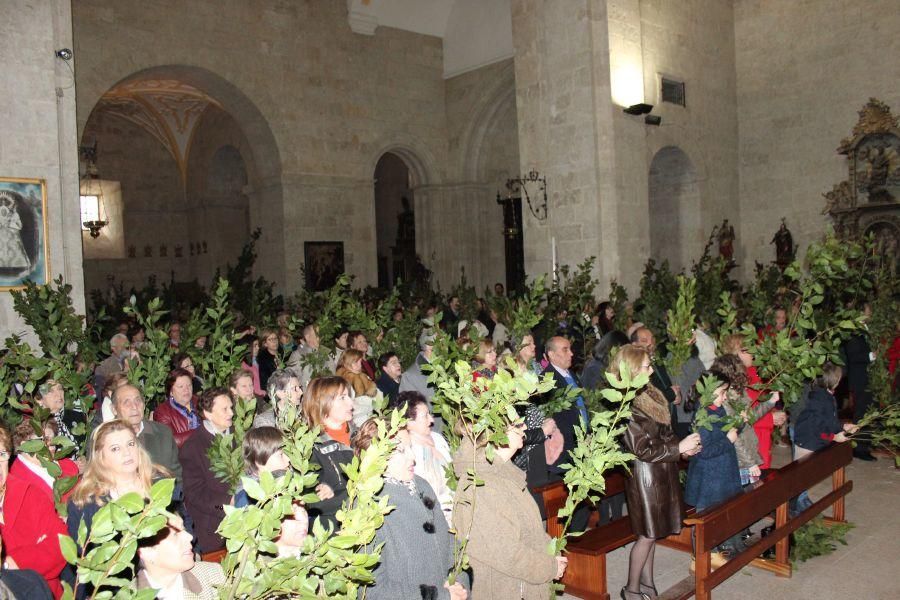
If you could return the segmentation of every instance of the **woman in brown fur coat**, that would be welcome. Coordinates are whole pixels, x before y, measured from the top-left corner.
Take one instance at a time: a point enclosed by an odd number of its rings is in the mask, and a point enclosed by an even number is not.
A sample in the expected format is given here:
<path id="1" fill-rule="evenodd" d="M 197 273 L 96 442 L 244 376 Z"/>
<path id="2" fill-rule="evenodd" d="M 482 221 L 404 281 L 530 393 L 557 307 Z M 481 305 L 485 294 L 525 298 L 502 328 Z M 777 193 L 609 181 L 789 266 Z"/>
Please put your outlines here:
<path id="1" fill-rule="evenodd" d="M 630 554 L 628 584 L 621 592 L 622 600 L 631 600 L 657 597 L 653 576 L 653 563 L 656 540 L 680 532 L 683 514 L 683 505 L 678 466 L 679 456 L 696 454 L 700 448 L 699 434 L 694 433 L 679 442 L 672 428 L 669 405 L 662 394 L 649 383 L 634 400 L 631 419 L 623 436 L 623 445 L 636 457 L 631 466 L 631 475 L 626 484 L 627 507 L 633 530 L 637 537 Z M 632 378 L 644 372 L 649 375 L 652 371 L 650 356 L 645 349 L 634 344 L 622 346 L 608 370 L 618 376 L 621 364 L 627 366 Z"/>

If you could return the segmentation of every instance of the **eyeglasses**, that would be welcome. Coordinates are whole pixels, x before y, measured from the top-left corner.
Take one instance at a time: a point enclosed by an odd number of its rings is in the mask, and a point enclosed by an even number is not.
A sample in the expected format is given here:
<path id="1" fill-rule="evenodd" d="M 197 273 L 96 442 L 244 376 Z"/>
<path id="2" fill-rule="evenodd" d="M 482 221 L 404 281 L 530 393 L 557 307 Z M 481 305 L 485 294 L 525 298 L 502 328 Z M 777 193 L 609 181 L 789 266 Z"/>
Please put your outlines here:
<path id="1" fill-rule="evenodd" d="M 10 453 L 6 451 L 0 451 L 0 460 L 6 460 L 10 458 Z"/>

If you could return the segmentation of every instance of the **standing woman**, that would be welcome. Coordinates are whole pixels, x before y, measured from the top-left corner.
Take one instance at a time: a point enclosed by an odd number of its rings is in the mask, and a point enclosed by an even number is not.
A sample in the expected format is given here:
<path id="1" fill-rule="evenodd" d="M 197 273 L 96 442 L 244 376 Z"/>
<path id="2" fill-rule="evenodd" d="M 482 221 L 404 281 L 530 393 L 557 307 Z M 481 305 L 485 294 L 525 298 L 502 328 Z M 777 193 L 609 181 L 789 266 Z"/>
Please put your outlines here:
<path id="1" fill-rule="evenodd" d="M 215 532 L 224 517 L 223 505 L 231 503 L 231 496 L 228 484 L 217 478 L 211 470 L 208 452 L 216 436 L 226 433 L 231 429 L 233 413 L 231 396 L 226 388 L 210 388 L 202 394 L 198 403 L 198 408 L 203 417 L 203 424 L 193 432 L 180 449 L 179 454 L 183 474 L 186 510 L 193 520 L 198 549 L 202 554 L 218 550 L 224 546 L 224 540 Z"/>
<path id="2" fill-rule="evenodd" d="M 440 504 L 448 524 L 452 516 L 453 493 L 449 486 L 446 469 L 452 462 L 451 452 L 447 441 L 441 434 L 433 431 L 434 419 L 430 412 L 427 400 L 419 393 L 412 390 L 402 393 L 388 405 L 388 409 L 405 409 L 406 429 L 410 437 L 410 444 L 414 457 L 414 471 L 416 475 L 427 481 Z"/>
<path id="3" fill-rule="evenodd" d="M 319 428 L 320 435 L 313 448 L 311 459 L 319 465 L 319 483 L 314 490 L 320 500 L 308 506 L 310 518 L 319 518 L 325 528 L 330 525 L 337 529 L 336 513 L 347 496 L 347 477 L 342 467 L 352 461 L 353 451 L 350 445 L 352 431 L 350 426 L 353 418 L 354 404 L 347 381 L 340 377 L 325 377 L 312 380 L 309 385 L 302 406 L 303 415 L 310 428 Z"/>
<path id="4" fill-rule="evenodd" d="M 170 372 L 165 381 L 166 401 L 158 405 L 153 414 L 153 420 L 166 425 L 173 431 L 173 435 L 178 446 L 181 447 L 190 436 L 200 425 L 202 418 L 197 409 L 197 398 L 193 393 L 193 376 L 188 370 L 178 368 Z"/>
<path id="5" fill-rule="evenodd" d="M 511 462 L 512 456 L 522 447 L 524 433 L 521 426 L 513 425 L 507 429 L 508 445 L 496 449 L 493 461 L 489 462 L 486 456 L 487 435 L 481 436 L 475 445 L 464 435 L 454 461 L 454 469 L 459 479 L 452 520 L 456 532 L 469 532 L 467 549 L 473 574 L 472 596 L 476 598 L 503 600 L 509 599 L 544 600 L 550 594 L 550 583 L 564 574 L 567 558 L 550 556 L 546 550 L 551 539 L 544 529 L 538 508 L 526 486 L 525 474 Z M 483 485 L 474 485 L 470 474 L 473 468 Z"/>
<path id="6" fill-rule="evenodd" d="M 256 358 L 259 372 L 259 380 L 260 386 L 263 390 L 267 389 L 269 377 L 276 371 L 280 362 L 279 353 L 280 344 L 278 334 L 274 329 L 263 329 L 258 339 L 260 344 L 259 353 Z"/>
<path id="7" fill-rule="evenodd" d="M 626 494 L 632 528 L 637 537 L 629 556 L 628 585 L 622 589 L 620 595 L 623 600 L 653 599 L 657 597 L 653 574 L 653 566 L 656 540 L 680 532 L 684 510 L 679 475 L 678 461 L 682 454 L 693 455 L 700 451 L 700 437 L 695 432 L 679 442 L 672 429 L 670 412 L 667 400 L 654 386 L 647 384 L 634 400 L 631 419 L 623 435 L 623 446 L 636 457 L 631 466 L 631 474 L 626 483 Z M 621 347 L 615 358 L 610 361 L 609 372 L 617 376 L 624 365 L 632 378 L 642 373 L 652 374 L 651 358 L 646 349 L 635 344 L 628 344 Z"/>
<path id="8" fill-rule="evenodd" d="M 65 523 L 59 518 L 52 499 L 35 484 L 8 471 L 8 465 L 12 449 L 12 440 L 10 432 L 0 426 L 0 533 L 8 567 L 34 570 L 44 578 L 56 598 L 60 598 L 62 593 L 60 574 L 67 563 L 61 553 L 58 536 L 67 534 Z"/>
<path id="9" fill-rule="evenodd" d="M 383 543 L 379 564 L 373 573 L 374 581 L 364 594 L 369 600 L 424 599 L 466 600 L 468 593 L 460 582 L 449 585 L 448 574 L 454 563 L 455 537 L 450 533 L 435 494 L 426 480 L 417 476 L 413 469 L 414 458 L 407 431 L 399 430 L 396 437 L 397 444 L 388 460 L 384 476 L 384 486 L 379 495 L 387 497 L 394 509 L 385 516 L 383 525 L 376 531 L 375 543 Z M 369 448 L 378 434 L 378 419 L 372 418 L 363 423 L 353 440 L 354 451 L 358 454 Z"/>

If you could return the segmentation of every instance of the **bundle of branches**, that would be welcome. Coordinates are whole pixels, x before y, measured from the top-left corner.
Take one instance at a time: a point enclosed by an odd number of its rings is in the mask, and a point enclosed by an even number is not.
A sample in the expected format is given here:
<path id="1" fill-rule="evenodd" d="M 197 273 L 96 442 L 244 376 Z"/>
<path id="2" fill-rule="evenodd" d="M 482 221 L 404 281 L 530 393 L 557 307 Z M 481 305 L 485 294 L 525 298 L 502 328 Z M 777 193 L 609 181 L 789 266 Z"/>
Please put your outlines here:
<path id="1" fill-rule="evenodd" d="M 678 293 L 674 309 L 669 309 L 666 314 L 668 343 L 666 347 L 667 353 L 663 360 L 669 373 L 675 376 L 681 373 L 682 366 L 690 358 L 694 337 L 695 322 L 696 318 L 694 312 L 697 293 L 696 279 L 679 275 L 677 279 L 678 283 Z"/>
<path id="2" fill-rule="evenodd" d="M 203 376 L 206 387 L 228 387 L 231 375 L 240 368 L 242 358 L 247 350 L 246 346 L 239 344 L 234 326 L 235 318 L 233 312 L 235 294 L 227 280 L 221 277 L 217 283 L 209 305 L 195 310 L 186 324 L 183 333 L 183 342 L 197 370 Z M 197 348 L 194 343 L 200 336 L 207 336 L 206 348 Z"/>
<path id="3" fill-rule="evenodd" d="M 172 353 L 168 333 L 161 321 L 165 313 L 161 308 L 162 302 L 161 298 L 154 298 L 148 304 L 145 312 L 141 312 L 135 301 L 124 309 L 127 315 L 135 319 L 145 333 L 145 340 L 137 350 L 137 355 L 128 361 L 128 375 L 129 381 L 143 390 L 144 397 L 154 402 L 162 401 L 165 390 L 165 380 L 169 372 Z"/>
<path id="4" fill-rule="evenodd" d="M 657 337 L 658 341 L 662 342 L 666 327 L 665 316 L 668 309 L 675 304 L 678 292 L 678 283 L 675 276 L 670 269 L 668 261 L 663 261 L 658 267 L 654 260 L 650 259 L 645 266 L 644 272 L 640 282 L 640 297 L 635 303 L 635 320 L 639 321 L 652 330 Z"/>
<path id="5" fill-rule="evenodd" d="M 105 504 L 94 516 L 89 530 L 83 519 L 78 528 L 77 541 L 67 536 L 60 535 L 60 547 L 65 560 L 76 568 L 76 587 L 84 585 L 89 586 L 89 599 L 150 600 L 156 596 L 157 590 L 152 588 L 137 591 L 133 589 L 135 557 L 139 540 L 151 537 L 161 530 L 174 515 L 168 511 L 174 487 L 174 479 L 163 479 L 153 484 L 147 501 L 134 491 Z M 73 588 L 65 581 L 63 599 L 74 600 Z"/>
<path id="6" fill-rule="evenodd" d="M 380 422 L 378 435 L 369 447 L 346 467 L 348 497 L 337 516 L 340 526 L 336 533 L 325 529 L 316 520 L 300 552 L 289 556 L 280 555 L 275 541 L 280 534 L 282 520 L 292 514 L 296 505 L 316 501 L 315 495 L 303 493 L 314 487 L 317 479 L 310 456 L 319 431 L 307 429 L 303 421 L 294 415 L 283 422 L 292 424 L 285 434 L 285 450 L 292 467 L 282 476 L 276 478 L 271 473 L 261 472 L 258 480 L 244 477 L 242 485 L 253 502 L 245 508 L 225 507 L 226 515 L 218 530 L 225 539 L 228 553 L 222 564 L 227 578 L 219 597 L 252 599 L 278 597 L 330 598 L 357 599 L 362 586 L 373 581 L 372 572 L 379 559 L 380 548 L 371 546 L 375 533 L 390 510 L 387 498 L 377 496 L 383 485 L 383 473 L 396 443 L 391 440 L 402 425 L 402 418 L 394 411 L 388 423 Z"/>

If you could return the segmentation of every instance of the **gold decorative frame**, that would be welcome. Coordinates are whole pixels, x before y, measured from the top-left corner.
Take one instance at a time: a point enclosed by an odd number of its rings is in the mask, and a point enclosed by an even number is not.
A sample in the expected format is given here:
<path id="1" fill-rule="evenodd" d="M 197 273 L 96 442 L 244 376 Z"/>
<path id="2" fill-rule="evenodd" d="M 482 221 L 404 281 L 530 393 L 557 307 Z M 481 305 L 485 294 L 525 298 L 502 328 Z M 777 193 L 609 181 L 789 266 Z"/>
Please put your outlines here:
<path id="1" fill-rule="evenodd" d="M 29 281 L 39 284 L 49 283 L 51 273 L 48 235 L 47 186 L 45 179 L 0 177 L 0 194 L 14 200 L 20 227 L 17 234 L 10 233 L 5 235 L 19 235 L 18 239 L 31 265 L 17 273 L 11 272 L 15 267 L 0 268 L 0 291 L 23 289 Z M 2 230 L 4 224 L 0 222 L 0 238 L 3 234 Z"/>

